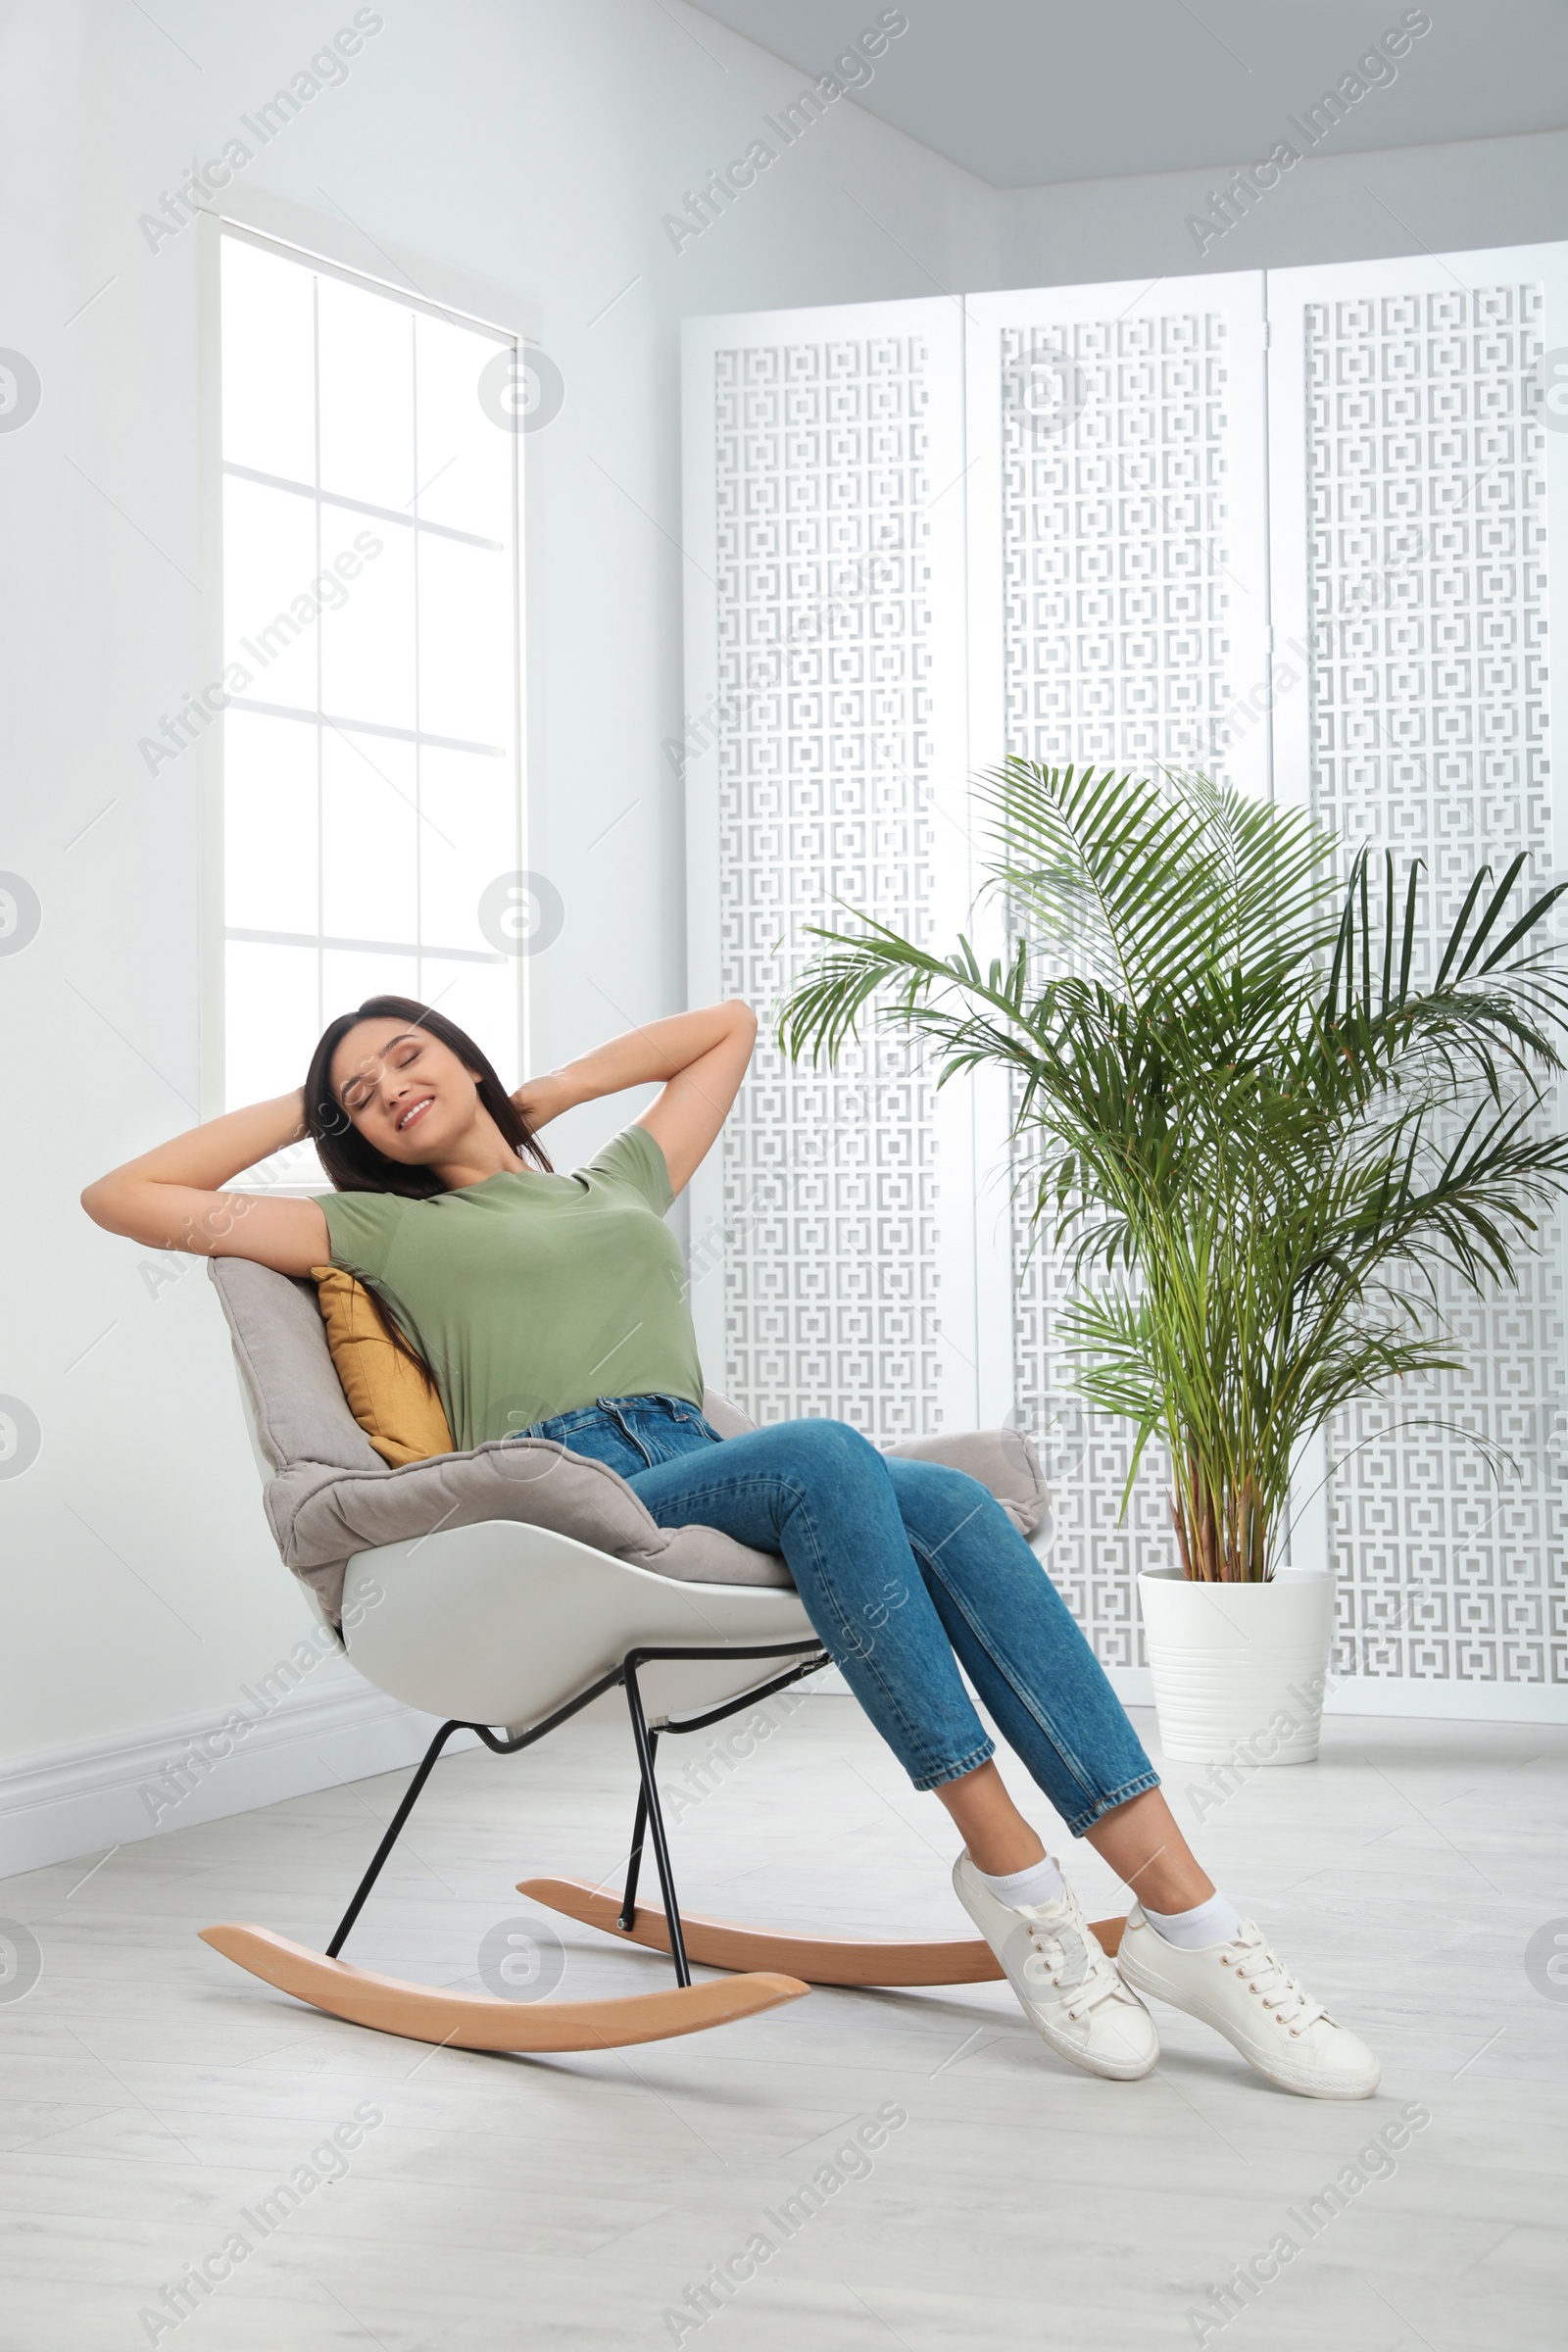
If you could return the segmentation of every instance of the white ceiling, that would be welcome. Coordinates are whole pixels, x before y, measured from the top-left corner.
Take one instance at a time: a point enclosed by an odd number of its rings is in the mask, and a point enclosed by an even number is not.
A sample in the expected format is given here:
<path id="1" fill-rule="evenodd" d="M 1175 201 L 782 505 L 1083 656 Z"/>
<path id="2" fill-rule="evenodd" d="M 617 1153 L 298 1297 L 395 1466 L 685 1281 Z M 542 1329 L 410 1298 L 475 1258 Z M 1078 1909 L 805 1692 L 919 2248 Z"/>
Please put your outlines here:
<path id="1" fill-rule="evenodd" d="M 1237 163 L 1261 158 L 1288 133 L 1285 120 L 1336 85 L 1383 30 L 1402 24 L 1405 0 L 1114 0 L 1114 5 L 1063 5 L 1061 0 L 908 0 L 908 29 L 888 46 L 857 103 L 991 183 L 1004 188 Z M 1431 0 L 1431 27 L 1398 63 L 1396 79 L 1370 90 L 1324 140 L 1324 153 L 1361 151 L 1553 128 L 1568 124 L 1568 7 L 1563 0 Z M 702 0 L 704 11 L 815 78 L 860 28 L 878 23 L 880 0 Z"/>

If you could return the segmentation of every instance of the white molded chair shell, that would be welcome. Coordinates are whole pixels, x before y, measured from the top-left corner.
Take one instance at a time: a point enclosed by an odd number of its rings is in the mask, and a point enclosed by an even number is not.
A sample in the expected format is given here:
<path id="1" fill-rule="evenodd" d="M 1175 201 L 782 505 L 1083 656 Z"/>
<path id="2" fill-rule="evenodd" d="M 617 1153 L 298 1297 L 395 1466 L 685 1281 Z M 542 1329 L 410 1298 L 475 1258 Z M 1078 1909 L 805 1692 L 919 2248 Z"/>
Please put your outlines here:
<path id="1" fill-rule="evenodd" d="M 516 1730 L 540 1720 L 613 1668 L 633 1646 L 755 1644 L 813 1640 L 809 1618 L 793 1589 L 676 1582 L 547 1529 L 516 1522 L 489 1521 L 358 1553 L 350 1563 L 343 1594 L 345 1644 L 352 1665 L 387 1693 L 426 1712 Z M 659 1661 L 641 1670 L 650 1723 L 701 1712 L 764 1686 L 792 1663 L 785 1659 Z"/>

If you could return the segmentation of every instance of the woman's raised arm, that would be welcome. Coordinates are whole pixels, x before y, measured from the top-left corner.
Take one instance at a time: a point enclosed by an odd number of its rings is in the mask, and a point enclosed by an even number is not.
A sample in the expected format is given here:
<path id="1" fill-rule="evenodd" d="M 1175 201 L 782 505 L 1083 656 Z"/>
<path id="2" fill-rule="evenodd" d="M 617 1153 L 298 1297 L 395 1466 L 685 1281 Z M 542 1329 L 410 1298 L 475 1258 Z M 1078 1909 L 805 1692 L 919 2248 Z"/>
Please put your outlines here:
<path id="1" fill-rule="evenodd" d="M 330 1259 L 325 1214 L 314 1200 L 221 1191 L 229 1179 L 305 1135 L 303 1089 L 216 1118 L 143 1154 L 89 1185 L 81 1195 L 82 1205 L 97 1224 L 150 1247 L 249 1258 L 290 1275 L 302 1275 Z"/>
<path id="2" fill-rule="evenodd" d="M 715 1140 L 734 1102 L 751 1057 L 758 1026 L 755 1012 L 741 1001 L 731 1001 L 647 1024 L 518 1089 L 513 1099 L 534 1130 L 572 1106 L 643 1084 L 663 1081 L 662 1092 L 638 1120 L 662 1147 L 674 1192 L 682 1190 Z"/>

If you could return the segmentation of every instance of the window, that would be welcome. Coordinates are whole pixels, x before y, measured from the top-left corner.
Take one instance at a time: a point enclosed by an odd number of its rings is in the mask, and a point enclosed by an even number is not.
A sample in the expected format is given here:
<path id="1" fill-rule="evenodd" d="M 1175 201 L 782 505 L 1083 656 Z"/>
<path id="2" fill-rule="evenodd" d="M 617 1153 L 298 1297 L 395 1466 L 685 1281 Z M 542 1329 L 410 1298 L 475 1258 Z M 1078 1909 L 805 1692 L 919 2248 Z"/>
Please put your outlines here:
<path id="1" fill-rule="evenodd" d="M 491 386 L 517 367 L 515 338 L 225 224 L 219 236 L 223 652 L 220 817 L 221 933 L 221 1101 L 229 1107 L 298 1086 L 324 1021 L 377 991 L 397 991 L 439 1008 L 473 1033 L 505 1076 L 516 1073 L 521 964 L 479 902 L 521 866 L 516 443 Z"/>

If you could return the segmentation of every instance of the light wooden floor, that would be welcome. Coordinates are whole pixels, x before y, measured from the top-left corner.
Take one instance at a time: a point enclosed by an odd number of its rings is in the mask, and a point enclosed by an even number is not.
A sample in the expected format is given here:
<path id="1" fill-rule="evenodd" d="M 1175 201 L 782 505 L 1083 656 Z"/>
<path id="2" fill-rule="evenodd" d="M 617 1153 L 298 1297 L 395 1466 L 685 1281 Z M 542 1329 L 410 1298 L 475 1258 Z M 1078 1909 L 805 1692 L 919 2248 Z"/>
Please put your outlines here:
<path id="1" fill-rule="evenodd" d="M 1561 2345 L 1568 2006 L 1535 1990 L 1523 1967 L 1530 1935 L 1568 1907 L 1561 1812 L 1568 1732 L 1339 1720 L 1319 1766 L 1262 1773 L 1206 1823 L 1198 1844 L 1226 1888 L 1259 1915 L 1306 1981 L 1382 2052 L 1385 2088 L 1364 2106 L 1307 2102 L 1274 2091 L 1199 2026 L 1160 2010 L 1165 2055 L 1155 2076 L 1131 2086 L 1090 2080 L 1057 2061 L 1025 2028 L 1004 1986 L 876 1994 L 824 1991 L 746 2024 L 627 2053 L 539 2060 L 429 2051 L 325 2020 L 241 1975 L 195 1939 L 205 1922 L 247 1917 L 319 1945 L 403 1785 L 395 1775 L 122 1849 L 79 1886 L 91 1857 L 0 1884 L 0 1915 L 29 1924 L 45 1954 L 39 1984 L 0 2010 L 0 2344 L 6 2352 L 107 2352 L 149 2342 L 280 2352 L 358 2346 L 416 2352 L 691 2344 L 737 2352 L 1024 2352 L 1025 2346 L 1173 2347 L 1199 2340 L 1188 2315 L 1411 2100 L 1432 2122 L 1210 2344 L 1363 2352 Z M 875 1936 L 965 1933 L 946 1878 L 955 1840 L 934 1799 L 913 1796 L 849 1700 L 814 1698 L 682 1821 L 674 1837 L 684 1897 L 694 1910 Z M 632 1804 L 628 1738 L 615 1719 L 579 1724 L 518 1760 L 469 1752 L 443 1763 L 347 1954 L 368 1966 L 471 1986 L 485 1932 L 528 1912 L 513 1882 L 542 1870 L 599 1878 L 616 1866 Z M 908 2119 L 703 2327 L 664 2316 L 774 2215 L 860 2122 L 888 2104 Z M 363 2103 L 381 2114 L 340 2180 L 315 2188 L 267 2235 L 245 2218 Z M 563 1922 L 566 1992 L 634 1990 L 666 1966 Z M 138 2315 L 238 2230 L 255 2249 L 178 2328 L 155 2330 Z M 1068 1863 L 1091 1914 L 1123 1908 L 1108 1873 L 1080 1845 Z M 1198 1768 L 1173 1766 L 1166 1784 L 1182 1817 Z M 668 1746 L 666 1784 L 715 1735 Z"/>

